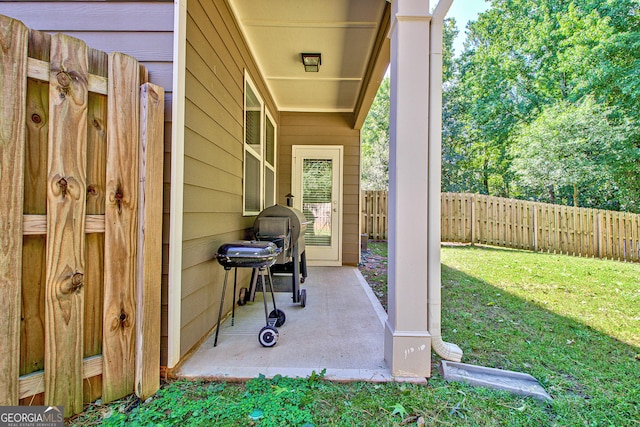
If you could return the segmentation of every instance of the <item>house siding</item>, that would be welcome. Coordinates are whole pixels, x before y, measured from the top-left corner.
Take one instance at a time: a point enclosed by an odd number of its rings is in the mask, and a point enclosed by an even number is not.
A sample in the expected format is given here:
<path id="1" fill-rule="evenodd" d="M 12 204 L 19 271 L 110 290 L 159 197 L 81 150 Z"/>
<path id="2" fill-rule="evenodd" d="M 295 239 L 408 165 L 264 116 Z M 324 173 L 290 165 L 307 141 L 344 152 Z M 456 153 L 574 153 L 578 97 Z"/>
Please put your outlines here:
<path id="1" fill-rule="evenodd" d="M 357 266 L 360 255 L 359 249 L 360 175 L 360 131 L 352 128 L 353 118 L 352 114 L 338 113 L 306 113 L 282 112 L 280 115 L 278 169 L 278 185 L 277 200 L 283 201 L 287 193 L 291 192 L 292 145 L 338 145 L 344 147 L 343 171 L 343 251 L 342 256 L 344 265 Z"/>
<path id="2" fill-rule="evenodd" d="M 254 62 L 228 5 L 225 1 L 189 0 L 187 8 L 186 48 L 184 195 L 180 353 L 181 358 L 202 339 L 216 324 L 225 271 L 215 260 L 216 249 L 224 242 L 250 237 L 255 216 L 242 216 L 243 175 L 244 75 L 246 69 L 277 125 L 278 117 L 274 103 Z M 239 279 L 242 286 L 247 286 L 249 275 L 247 269 L 239 269 Z M 235 298 L 226 296 L 224 311 L 229 311 Z"/>
<path id="3" fill-rule="evenodd" d="M 149 81 L 165 88 L 164 167 L 163 247 L 161 330 L 161 364 L 166 365 L 167 345 L 168 284 L 170 166 L 171 160 L 171 128 L 173 53 L 173 22 L 174 6 L 173 1 L 137 2 L 110 2 L 89 0 L 68 2 L 47 1 L 33 2 L 0 2 L 0 13 L 21 21 L 29 28 L 49 33 L 64 33 L 85 41 L 89 47 L 108 52 L 121 52 L 134 57 L 146 67 L 149 73 Z"/>

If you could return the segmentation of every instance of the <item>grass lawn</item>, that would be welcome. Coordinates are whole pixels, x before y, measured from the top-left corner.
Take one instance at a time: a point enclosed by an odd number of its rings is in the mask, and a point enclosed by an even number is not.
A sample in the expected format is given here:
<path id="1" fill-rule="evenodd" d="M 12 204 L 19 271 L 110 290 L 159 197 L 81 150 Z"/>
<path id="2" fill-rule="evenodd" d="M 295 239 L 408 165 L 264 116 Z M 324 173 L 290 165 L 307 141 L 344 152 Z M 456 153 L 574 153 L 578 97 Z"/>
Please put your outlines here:
<path id="1" fill-rule="evenodd" d="M 141 404 L 131 397 L 109 405 L 91 405 L 86 412 L 72 420 L 75 425 L 252 426 L 602 426 L 640 426 L 640 265 L 484 247 L 447 246 L 442 249 L 443 333 L 445 340 L 458 344 L 464 351 L 464 362 L 525 372 L 534 375 L 555 400 L 547 403 L 502 392 L 444 381 L 436 371 L 437 359 L 434 355 L 434 371 L 428 385 L 355 383 L 340 384 L 323 381 L 321 372 L 310 372 L 308 378 L 256 378 L 244 384 L 176 381 L 165 384 L 156 396 Z M 370 242 L 372 255 L 362 268 L 377 294 L 386 292 L 386 244 Z M 364 268 L 375 261 L 378 267 Z"/>

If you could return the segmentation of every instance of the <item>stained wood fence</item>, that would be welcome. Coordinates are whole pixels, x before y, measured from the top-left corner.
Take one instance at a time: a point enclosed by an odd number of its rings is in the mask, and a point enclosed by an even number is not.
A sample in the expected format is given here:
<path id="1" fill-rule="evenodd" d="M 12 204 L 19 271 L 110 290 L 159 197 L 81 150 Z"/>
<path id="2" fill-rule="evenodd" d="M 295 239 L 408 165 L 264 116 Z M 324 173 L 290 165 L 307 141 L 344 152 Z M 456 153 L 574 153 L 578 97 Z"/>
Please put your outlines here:
<path id="1" fill-rule="evenodd" d="M 475 243 L 544 252 L 560 253 L 578 256 L 603 258 L 635 262 L 640 262 L 640 215 L 628 213 L 557 205 L 464 193 L 442 193 L 441 198 L 441 241 L 446 242 Z M 369 212 L 375 212 L 375 218 L 387 218 L 382 203 L 376 205 L 376 200 L 386 200 L 384 195 L 369 195 L 363 194 L 363 233 L 368 233 L 372 220 L 369 216 Z M 386 236 L 386 230 L 378 230 L 373 235 Z"/>
<path id="2" fill-rule="evenodd" d="M 0 195 L 0 337 L 0 405 L 33 404 L 64 405 L 66 417 L 82 411 L 83 403 L 100 397 L 107 402 L 135 392 L 143 398 L 155 392 L 159 385 L 160 297 L 164 90 L 147 82 L 147 71 L 135 59 L 119 53 L 108 54 L 87 47 L 84 42 L 62 34 L 50 35 L 27 29 L 21 22 L 0 15 Z"/>

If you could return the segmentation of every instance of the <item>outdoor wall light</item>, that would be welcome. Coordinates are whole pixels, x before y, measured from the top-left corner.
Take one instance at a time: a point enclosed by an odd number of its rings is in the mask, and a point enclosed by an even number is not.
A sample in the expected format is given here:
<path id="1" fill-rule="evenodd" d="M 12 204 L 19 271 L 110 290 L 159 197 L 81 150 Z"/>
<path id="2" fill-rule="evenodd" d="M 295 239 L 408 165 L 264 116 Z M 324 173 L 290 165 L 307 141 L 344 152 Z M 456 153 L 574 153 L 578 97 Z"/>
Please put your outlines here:
<path id="1" fill-rule="evenodd" d="M 318 72 L 321 64 L 321 53 L 302 53 L 301 55 L 303 64 L 306 72 Z"/>

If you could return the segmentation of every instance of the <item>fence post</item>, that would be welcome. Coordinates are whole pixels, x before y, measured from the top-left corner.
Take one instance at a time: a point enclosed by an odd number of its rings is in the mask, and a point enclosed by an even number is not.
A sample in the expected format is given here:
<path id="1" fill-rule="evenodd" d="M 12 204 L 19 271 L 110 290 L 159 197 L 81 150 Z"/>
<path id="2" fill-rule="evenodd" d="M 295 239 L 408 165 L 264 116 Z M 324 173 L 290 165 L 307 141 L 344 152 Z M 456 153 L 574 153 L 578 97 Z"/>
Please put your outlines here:
<path id="1" fill-rule="evenodd" d="M 531 204 L 532 208 L 532 228 L 533 226 L 532 235 L 532 243 L 533 251 L 538 251 L 538 213 L 537 204 L 533 203 Z"/>
<path id="2" fill-rule="evenodd" d="M 0 247 L 0 334 L 0 405 L 18 405 L 18 384 L 20 357 L 20 327 L 22 267 L 24 172 L 25 140 L 25 106 L 27 95 L 27 56 L 28 30 L 21 22 L 0 16 L 0 37 L 3 53 L 0 58 L 0 115 L 0 169 L 2 176 L 0 183 L 0 192 L 4 199 L 0 205 L 0 234 L 2 238 Z"/>
<path id="3" fill-rule="evenodd" d="M 601 222 L 600 213 L 597 211 L 593 211 L 596 213 L 594 223 L 594 242 L 596 250 L 596 256 L 601 259 L 601 244 L 602 246 L 600 234 L 601 236 Z"/>
<path id="4" fill-rule="evenodd" d="M 365 220 L 364 205 L 364 199 L 365 191 L 361 189 L 360 192 L 360 226 L 359 230 L 361 235 L 365 233 L 366 233 L 366 228 L 364 218 Z"/>
<path id="5" fill-rule="evenodd" d="M 471 207 L 470 205 L 471 235 L 471 243 L 472 247 L 475 243 L 476 237 L 476 226 L 475 205 L 475 197 L 472 193 L 470 197 L 470 201 Z"/>

